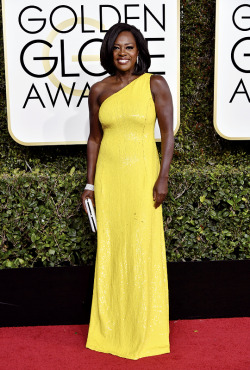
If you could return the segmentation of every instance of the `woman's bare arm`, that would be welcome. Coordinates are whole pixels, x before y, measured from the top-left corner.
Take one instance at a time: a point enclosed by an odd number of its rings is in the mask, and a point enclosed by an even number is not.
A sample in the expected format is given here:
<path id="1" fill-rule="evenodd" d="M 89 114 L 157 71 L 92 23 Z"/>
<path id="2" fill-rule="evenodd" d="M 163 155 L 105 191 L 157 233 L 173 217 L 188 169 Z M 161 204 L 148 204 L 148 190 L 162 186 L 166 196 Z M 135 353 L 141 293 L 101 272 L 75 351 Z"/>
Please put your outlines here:
<path id="1" fill-rule="evenodd" d="M 165 79 L 161 76 L 157 75 L 153 75 L 151 78 L 151 89 L 155 104 L 156 112 L 161 133 L 161 151 L 162 157 L 160 170 L 159 175 L 154 187 L 153 192 L 153 198 L 155 201 L 155 209 L 164 201 L 168 191 L 168 179 L 170 164 L 172 160 L 174 147 L 173 120 L 173 109 L 172 98 L 170 90 L 168 85 Z"/>
<path id="2" fill-rule="evenodd" d="M 88 100 L 89 108 L 90 132 L 87 144 L 87 183 L 94 184 L 96 166 L 99 150 L 101 143 L 103 135 L 103 131 L 99 119 L 99 110 L 100 106 L 99 105 L 98 100 L 100 93 L 100 88 L 98 82 L 91 87 Z M 88 190 L 84 190 L 82 197 L 82 202 L 85 212 L 87 212 L 85 205 L 85 199 L 90 197 L 94 206 L 95 204 L 94 195 L 94 191 Z"/>

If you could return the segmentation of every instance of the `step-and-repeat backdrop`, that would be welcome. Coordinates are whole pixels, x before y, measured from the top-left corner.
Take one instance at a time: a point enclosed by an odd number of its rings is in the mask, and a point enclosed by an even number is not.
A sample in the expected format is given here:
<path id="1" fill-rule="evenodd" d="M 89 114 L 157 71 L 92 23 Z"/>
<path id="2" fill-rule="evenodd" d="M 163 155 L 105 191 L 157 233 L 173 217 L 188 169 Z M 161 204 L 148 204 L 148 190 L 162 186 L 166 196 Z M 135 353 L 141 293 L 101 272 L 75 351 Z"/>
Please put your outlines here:
<path id="1" fill-rule="evenodd" d="M 147 0 L 140 2 L 129 0 L 110 1 L 106 3 L 101 0 L 75 0 L 71 2 L 60 0 L 3 0 L 4 39 L 9 132 L 14 139 L 21 144 L 29 145 L 78 144 L 87 142 L 89 131 L 88 96 L 89 89 L 93 84 L 107 75 L 100 65 L 99 55 L 101 43 L 106 31 L 114 24 L 118 22 L 130 23 L 140 29 L 147 41 L 152 60 L 152 64 L 149 72 L 161 74 L 166 78 L 172 93 L 174 105 L 174 128 L 176 133 L 179 125 L 179 21 L 180 17 L 179 0 Z M 160 131 L 157 123 L 155 129 L 155 139 L 160 140 Z"/>
<path id="2" fill-rule="evenodd" d="M 250 140 L 250 0 L 217 0 L 216 15 L 216 39 L 215 62 L 214 118 L 214 125 L 216 130 L 222 137 L 232 140 Z"/>

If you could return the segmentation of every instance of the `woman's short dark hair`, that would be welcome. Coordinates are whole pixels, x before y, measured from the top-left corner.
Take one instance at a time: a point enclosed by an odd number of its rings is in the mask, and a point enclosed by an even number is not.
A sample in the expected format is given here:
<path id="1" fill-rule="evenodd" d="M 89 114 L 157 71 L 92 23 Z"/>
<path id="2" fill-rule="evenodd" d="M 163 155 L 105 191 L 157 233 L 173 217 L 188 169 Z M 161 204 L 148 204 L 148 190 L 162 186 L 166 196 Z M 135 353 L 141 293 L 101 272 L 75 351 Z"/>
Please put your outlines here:
<path id="1" fill-rule="evenodd" d="M 124 23 L 117 23 L 112 26 L 107 32 L 103 40 L 101 48 L 100 55 L 101 64 L 103 67 L 109 74 L 114 75 L 116 70 L 113 61 L 113 49 L 115 41 L 117 37 L 120 33 L 124 31 L 128 31 L 132 33 L 135 39 L 137 47 L 139 52 L 138 57 L 138 63 L 136 63 L 133 73 L 135 75 L 140 75 L 148 71 L 151 64 L 150 55 L 148 50 L 147 43 L 145 39 L 139 29 L 134 26 Z"/>

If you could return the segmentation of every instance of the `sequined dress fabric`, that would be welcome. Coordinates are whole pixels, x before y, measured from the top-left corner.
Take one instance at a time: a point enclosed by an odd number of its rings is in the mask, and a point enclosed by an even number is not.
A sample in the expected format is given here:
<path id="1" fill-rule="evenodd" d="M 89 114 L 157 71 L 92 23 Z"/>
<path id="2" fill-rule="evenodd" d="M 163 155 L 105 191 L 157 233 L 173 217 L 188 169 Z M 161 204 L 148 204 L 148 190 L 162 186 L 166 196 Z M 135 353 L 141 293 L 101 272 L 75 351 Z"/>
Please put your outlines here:
<path id="1" fill-rule="evenodd" d="M 162 213 L 162 206 L 154 209 L 153 188 L 158 176 L 160 165 L 158 153 L 154 137 L 154 130 L 156 115 L 155 108 L 150 88 L 150 73 L 145 73 L 105 100 L 99 109 L 99 118 L 104 132 L 97 160 L 95 179 L 95 192 L 97 227 L 97 247 L 91 315 L 86 347 L 98 351 L 136 360 L 142 357 L 151 356 L 170 352 L 169 335 L 169 312 L 167 268 Z"/>

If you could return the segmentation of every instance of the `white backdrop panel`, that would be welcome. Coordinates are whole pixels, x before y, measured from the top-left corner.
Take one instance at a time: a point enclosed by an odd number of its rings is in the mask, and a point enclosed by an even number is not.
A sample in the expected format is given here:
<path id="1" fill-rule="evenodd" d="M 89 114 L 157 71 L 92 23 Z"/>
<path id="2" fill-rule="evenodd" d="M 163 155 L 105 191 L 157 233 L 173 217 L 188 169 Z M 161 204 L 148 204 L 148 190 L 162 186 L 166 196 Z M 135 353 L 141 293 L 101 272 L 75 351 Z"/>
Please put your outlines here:
<path id="1" fill-rule="evenodd" d="M 21 144 L 28 145 L 75 144 L 86 143 L 89 133 L 89 123 L 87 97 L 89 88 L 94 83 L 107 76 L 98 74 L 104 72 L 100 64 L 99 55 L 101 42 L 107 29 L 119 21 L 132 24 L 139 28 L 146 38 L 155 39 L 148 42 L 150 54 L 158 54 L 152 60 L 152 65 L 149 72 L 163 72 L 172 92 L 174 107 L 174 128 L 176 133 L 179 125 L 179 0 L 163 1 L 159 0 L 139 2 L 137 3 L 131 0 L 121 1 L 110 1 L 106 3 L 96 0 L 87 1 L 75 0 L 71 2 L 60 0 L 3 0 L 4 35 L 9 132 L 14 139 Z M 79 50 L 85 44 L 81 58 L 85 71 L 81 67 L 78 56 Z M 160 139 L 160 131 L 157 123 L 154 131 L 156 140 Z M 60 82 L 63 87 L 55 100 Z M 49 75 L 42 77 L 45 72 Z M 56 64 L 53 72 L 51 68 Z"/>
<path id="2" fill-rule="evenodd" d="M 217 132 L 223 137 L 231 140 L 250 139 L 250 0 L 217 0 L 216 19 L 216 48 L 214 109 L 214 125 Z"/>

